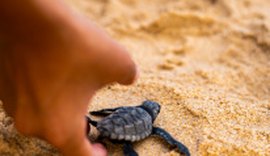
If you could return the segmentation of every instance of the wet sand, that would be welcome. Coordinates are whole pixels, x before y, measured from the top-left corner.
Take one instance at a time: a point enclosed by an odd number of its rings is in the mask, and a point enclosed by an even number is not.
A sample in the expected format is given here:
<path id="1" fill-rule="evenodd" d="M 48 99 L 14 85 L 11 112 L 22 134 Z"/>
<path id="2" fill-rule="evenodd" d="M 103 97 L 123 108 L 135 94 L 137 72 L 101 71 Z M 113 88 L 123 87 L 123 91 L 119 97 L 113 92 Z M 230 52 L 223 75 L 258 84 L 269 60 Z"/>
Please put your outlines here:
<path id="1" fill-rule="evenodd" d="M 269 10 L 270 4 L 269 0 L 243 0 L 239 1 L 231 0 L 199 0 L 195 1 L 185 0 L 91 0 L 67 0 L 72 7 L 85 15 L 102 27 L 116 40 L 126 47 L 138 65 L 140 72 L 140 79 L 132 86 L 111 85 L 99 91 L 93 99 L 88 110 L 94 110 L 111 107 L 134 105 L 140 104 L 143 100 L 148 99 L 159 102 L 162 106 L 161 112 L 154 125 L 164 128 L 180 141 L 186 145 L 194 156 L 213 155 L 213 156 L 226 155 L 230 156 L 234 155 L 265 156 L 270 155 L 270 14 Z M 56 150 L 40 140 L 27 138 L 17 134 L 14 129 L 12 120 L 0 109 L 0 155 L 59 155 Z M 168 146 L 162 139 L 152 137 L 134 144 L 136 150 L 141 156 L 163 155 L 179 155 L 176 151 Z M 120 145 L 108 144 L 109 155 L 122 155 Z"/>

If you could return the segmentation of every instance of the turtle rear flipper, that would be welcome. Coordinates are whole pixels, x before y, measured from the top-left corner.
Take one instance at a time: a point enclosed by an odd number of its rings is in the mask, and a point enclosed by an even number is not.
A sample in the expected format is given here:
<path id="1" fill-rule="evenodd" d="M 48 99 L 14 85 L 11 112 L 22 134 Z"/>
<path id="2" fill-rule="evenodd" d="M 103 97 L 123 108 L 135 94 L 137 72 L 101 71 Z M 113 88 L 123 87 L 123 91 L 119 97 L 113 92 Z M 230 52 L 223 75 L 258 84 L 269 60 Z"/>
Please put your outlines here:
<path id="1" fill-rule="evenodd" d="M 123 146 L 123 148 L 124 156 L 138 156 L 137 152 L 133 149 L 131 142 L 125 142 Z"/>
<path id="2" fill-rule="evenodd" d="M 86 119 L 89 127 L 89 124 L 93 125 L 93 126 L 97 127 L 97 121 L 92 120 L 90 117 L 86 116 Z M 87 129 L 88 129 L 88 128 L 87 127 Z"/>
<path id="3" fill-rule="evenodd" d="M 186 155 L 186 156 L 190 156 L 190 153 L 187 147 L 180 142 L 176 140 L 167 132 L 163 129 L 158 127 L 153 127 L 152 133 L 153 135 L 157 135 L 161 137 L 166 140 L 169 144 L 178 148 L 180 152 Z"/>

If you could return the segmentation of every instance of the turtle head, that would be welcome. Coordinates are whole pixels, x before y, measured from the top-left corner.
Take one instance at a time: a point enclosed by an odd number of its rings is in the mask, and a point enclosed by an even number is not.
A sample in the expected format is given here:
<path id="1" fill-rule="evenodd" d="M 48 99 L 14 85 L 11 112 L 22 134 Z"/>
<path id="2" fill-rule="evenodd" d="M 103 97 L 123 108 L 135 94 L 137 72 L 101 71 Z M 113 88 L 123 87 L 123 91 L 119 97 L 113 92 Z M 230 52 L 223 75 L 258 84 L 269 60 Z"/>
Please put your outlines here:
<path id="1" fill-rule="evenodd" d="M 151 100 L 148 100 L 144 101 L 140 107 L 147 111 L 150 115 L 152 117 L 152 121 L 154 121 L 158 115 L 160 111 L 161 106 L 156 102 L 150 101 Z"/>

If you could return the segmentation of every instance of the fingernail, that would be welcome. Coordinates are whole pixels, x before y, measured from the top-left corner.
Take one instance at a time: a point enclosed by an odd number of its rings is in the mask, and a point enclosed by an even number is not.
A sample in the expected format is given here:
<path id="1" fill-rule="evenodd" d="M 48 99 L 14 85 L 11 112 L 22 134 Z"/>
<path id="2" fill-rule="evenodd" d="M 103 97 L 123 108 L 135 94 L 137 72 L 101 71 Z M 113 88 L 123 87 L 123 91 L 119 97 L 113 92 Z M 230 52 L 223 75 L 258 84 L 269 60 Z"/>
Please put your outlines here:
<path id="1" fill-rule="evenodd" d="M 100 144 L 92 144 L 93 154 L 95 156 L 106 156 L 107 154 L 106 150 L 104 146 Z"/>

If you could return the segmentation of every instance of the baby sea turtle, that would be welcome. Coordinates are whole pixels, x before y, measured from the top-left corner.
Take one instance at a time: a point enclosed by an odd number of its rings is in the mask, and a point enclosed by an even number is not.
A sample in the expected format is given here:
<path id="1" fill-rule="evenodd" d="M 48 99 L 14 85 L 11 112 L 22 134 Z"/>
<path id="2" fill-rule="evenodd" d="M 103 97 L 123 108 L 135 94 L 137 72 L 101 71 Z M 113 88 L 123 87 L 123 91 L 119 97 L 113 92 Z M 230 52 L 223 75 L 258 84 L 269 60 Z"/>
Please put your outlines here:
<path id="1" fill-rule="evenodd" d="M 187 155 L 185 156 L 190 156 L 190 153 L 187 147 L 173 138 L 170 134 L 163 129 L 158 127 L 153 126 L 153 123 L 160 111 L 160 105 L 155 102 L 147 100 L 142 103 L 141 105 L 137 106 L 120 107 L 108 109 L 103 109 L 98 111 L 94 111 L 90 112 L 91 115 L 106 116 L 100 121 L 94 121 L 88 117 L 87 118 L 88 124 L 95 126 L 100 133 L 100 137 L 104 138 L 108 138 L 112 140 L 122 141 L 124 143 L 124 147 L 123 151 L 125 156 L 136 156 L 138 155 L 132 147 L 131 142 L 139 141 L 151 135 L 157 135 L 161 137 L 167 141 L 171 145 L 177 148 L 181 153 Z"/>

